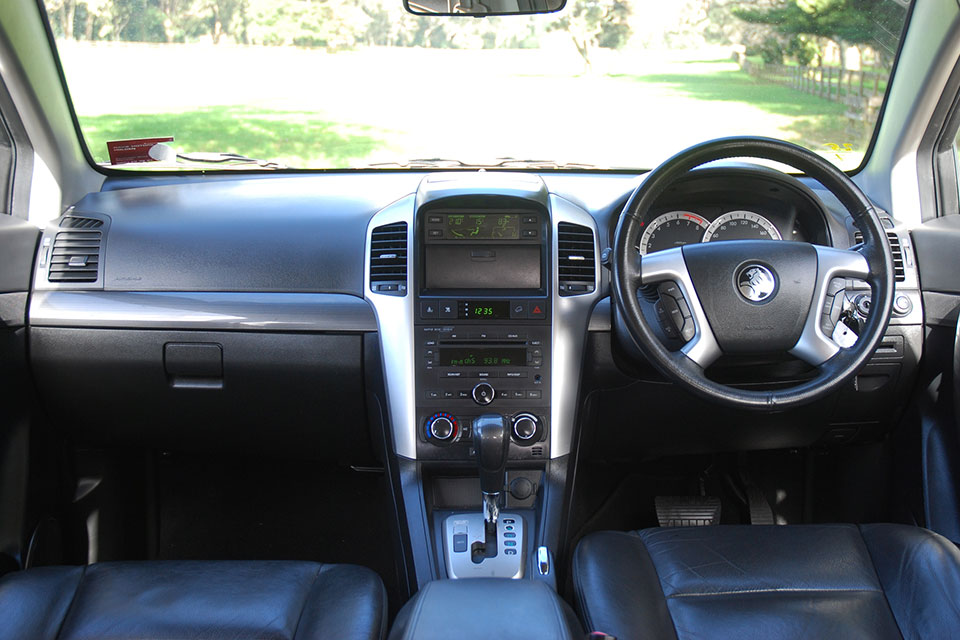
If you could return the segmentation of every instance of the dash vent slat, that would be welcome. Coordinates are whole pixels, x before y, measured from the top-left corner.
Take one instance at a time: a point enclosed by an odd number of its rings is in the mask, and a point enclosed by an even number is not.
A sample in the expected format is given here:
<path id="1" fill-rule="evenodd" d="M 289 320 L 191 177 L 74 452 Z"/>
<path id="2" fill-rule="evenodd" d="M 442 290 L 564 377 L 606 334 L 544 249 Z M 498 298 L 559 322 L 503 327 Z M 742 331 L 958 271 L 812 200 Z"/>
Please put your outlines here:
<path id="1" fill-rule="evenodd" d="M 59 225 L 60 229 L 95 229 L 103 226 L 103 221 L 98 219 L 78 216 L 67 216 L 62 219 Z"/>
<path id="2" fill-rule="evenodd" d="M 589 227 L 563 222 L 558 225 L 558 278 L 560 295 L 565 296 L 576 295 L 593 292 L 595 288 L 596 268 L 595 241 L 593 232 Z"/>
<path id="3" fill-rule="evenodd" d="M 398 222 L 374 228 L 371 235 L 370 272 L 370 284 L 371 290 L 381 293 L 404 296 L 407 290 L 407 259 L 408 255 L 407 238 L 407 222 Z"/>
<path id="4" fill-rule="evenodd" d="M 904 256 L 901 242 L 899 237 L 895 231 L 887 231 L 887 236 L 893 258 L 895 273 L 895 281 L 900 282 L 905 281 Z M 863 236 L 861 231 L 855 231 L 854 238 L 854 243 L 859 244 L 863 242 Z"/>
<path id="5" fill-rule="evenodd" d="M 98 280 L 102 240 L 102 232 L 89 230 L 102 226 L 102 221 L 89 218 L 65 218 L 60 227 L 74 229 L 70 231 L 61 231 L 56 234 L 51 251 L 47 277 L 50 282 L 91 283 Z M 89 221 L 78 223 L 67 223 L 68 220 Z M 95 225 L 91 222 L 100 223 Z"/>

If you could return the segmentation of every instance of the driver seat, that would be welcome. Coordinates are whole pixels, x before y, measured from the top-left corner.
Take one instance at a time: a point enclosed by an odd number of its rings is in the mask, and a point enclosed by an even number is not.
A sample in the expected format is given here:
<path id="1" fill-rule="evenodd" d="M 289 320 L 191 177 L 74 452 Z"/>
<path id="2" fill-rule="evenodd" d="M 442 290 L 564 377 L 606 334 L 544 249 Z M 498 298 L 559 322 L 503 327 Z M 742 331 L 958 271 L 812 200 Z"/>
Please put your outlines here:
<path id="1" fill-rule="evenodd" d="M 749 640 L 757 639 L 948 638 L 960 633 L 960 549 L 944 537 L 919 527 L 889 524 L 855 525 L 838 524 L 782 526 L 718 526 L 648 529 L 630 533 L 600 532 L 588 535 L 578 544 L 573 561 L 573 579 L 580 613 L 587 629 L 604 632 L 622 640 L 662 638 L 683 640 L 697 638 Z"/>

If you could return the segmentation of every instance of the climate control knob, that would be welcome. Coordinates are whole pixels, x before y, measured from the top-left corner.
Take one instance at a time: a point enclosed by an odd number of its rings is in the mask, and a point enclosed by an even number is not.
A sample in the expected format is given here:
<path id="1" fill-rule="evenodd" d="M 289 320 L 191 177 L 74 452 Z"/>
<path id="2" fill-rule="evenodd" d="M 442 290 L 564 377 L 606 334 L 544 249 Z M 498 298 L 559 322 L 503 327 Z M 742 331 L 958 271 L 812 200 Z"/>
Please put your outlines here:
<path id="1" fill-rule="evenodd" d="M 514 416 L 512 420 L 512 427 L 513 433 L 516 439 L 521 442 L 530 442 L 538 435 L 540 426 L 539 420 L 535 415 L 528 413 L 521 413 Z"/>
<path id="2" fill-rule="evenodd" d="M 426 436 L 432 441 L 440 443 L 445 443 L 454 441 L 459 434 L 459 423 L 455 417 L 447 413 L 436 413 L 429 417 L 426 422 Z"/>
<path id="3" fill-rule="evenodd" d="M 491 403 L 495 396 L 495 390 L 488 382 L 481 382 L 474 387 L 472 391 L 473 400 L 479 405 L 487 405 Z"/>

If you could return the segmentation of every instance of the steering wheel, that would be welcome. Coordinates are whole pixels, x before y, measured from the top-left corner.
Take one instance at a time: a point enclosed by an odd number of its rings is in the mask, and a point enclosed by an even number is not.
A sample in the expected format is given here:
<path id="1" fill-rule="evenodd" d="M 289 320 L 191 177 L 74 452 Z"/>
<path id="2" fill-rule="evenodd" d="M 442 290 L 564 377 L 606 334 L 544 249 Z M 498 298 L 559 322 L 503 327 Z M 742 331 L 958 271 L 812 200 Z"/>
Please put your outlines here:
<path id="1" fill-rule="evenodd" d="M 613 261 L 613 297 L 627 329 L 647 359 L 669 378 L 701 397 L 735 408 L 759 410 L 781 410 L 806 404 L 832 393 L 850 380 L 873 354 L 889 322 L 894 293 L 894 269 L 892 253 L 876 209 L 849 177 L 832 164 L 805 148 L 779 140 L 754 137 L 734 137 L 709 141 L 680 152 L 652 171 L 630 197 L 616 228 Z M 775 161 L 796 168 L 818 181 L 841 201 L 863 236 L 863 243 L 847 251 L 793 241 L 737 240 L 686 245 L 641 256 L 637 247 L 643 220 L 658 197 L 679 178 L 704 163 L 731 158 L 755 158 Z M 704 371 L 724 354 L 764 354 L 788 352 L 816 369 L 815 377 L 791 388 L 759 391 L 739 389 L 711 381 Z M 830 335 L 829 310 L 835 296 L 844 288 L 833 279 L 849 277 L 867 281 L 871 290 L 871 310 L 856 342 L 847 348 L 839 346 Z M 685 345 L 676 352 L 667 348 L 654 332 L 637 297 L 641 287 L 658 286 L 664 304 L 656 311 L 683 323 Z"/>

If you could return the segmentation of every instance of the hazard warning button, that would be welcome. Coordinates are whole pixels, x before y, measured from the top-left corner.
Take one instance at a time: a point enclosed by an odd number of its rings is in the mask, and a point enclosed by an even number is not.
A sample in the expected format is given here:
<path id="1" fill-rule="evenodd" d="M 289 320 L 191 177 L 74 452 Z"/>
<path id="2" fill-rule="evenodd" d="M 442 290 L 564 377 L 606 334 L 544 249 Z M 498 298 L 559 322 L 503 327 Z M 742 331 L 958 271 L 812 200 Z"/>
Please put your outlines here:
<path id="1" fill-rule="evenodd" d="M 531 319 L 543 319 L 545 316 L 545 306 L 542 302 L 532 301 L 529 303 L 528 316 Z"/>

